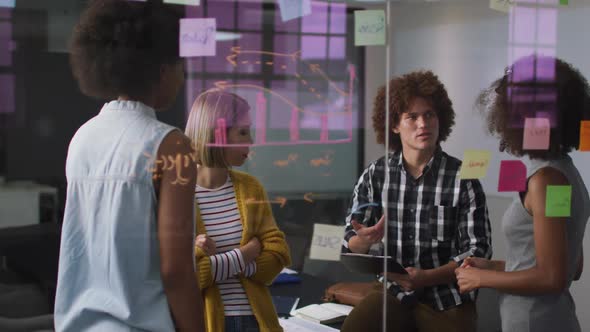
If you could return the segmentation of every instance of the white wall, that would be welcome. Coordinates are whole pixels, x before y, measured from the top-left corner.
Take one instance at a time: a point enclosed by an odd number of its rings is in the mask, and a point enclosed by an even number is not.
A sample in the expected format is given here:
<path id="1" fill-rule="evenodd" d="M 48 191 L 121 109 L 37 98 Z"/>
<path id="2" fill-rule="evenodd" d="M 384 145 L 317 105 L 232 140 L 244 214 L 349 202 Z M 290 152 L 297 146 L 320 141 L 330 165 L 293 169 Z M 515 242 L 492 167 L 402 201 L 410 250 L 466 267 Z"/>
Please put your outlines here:
<path id="1" fill-rule="evenodd" d="M 485 134 L 482 117 L 473 109 L 475 99 L 480 90 L 487 87 L 494 79 L 498 78 L 508 64 L 508 15 L 489 9 L 487 0 L 458 0 L 450 2 L 440 2 L 398 3 L 392 4 L 391 25 L 389 31 L 392 48 L 390 74 L 397 75 L 418 69 L 431 69 L 438 75 L 447 88 L 456 112 L 456 124 L 450 137 L 443 145 L 443 150 L 461 159 L 465 149 L 486 149 L 492 151 L 493 157 L 487 177 L 481 181 L 489 197 L 495 257 L 500 259 L 505 257 L 505 239 L 500 231 L 499 222 L 511 194 L 497 193 L 499 163 L 503 159 L 515 159 L 506 154 L 499 153 L 497 140 Z M 590 78 L 590 35 L 583 33 L 590 30 L 590 2 L 583 6 L 581 1 L 570 1 L 570 7 L 561 7 L 558 14 L 557 55 L 579 68 L 586 77 Z M 366 119 L 367 129 L 371 128 L 371 117 L 372 101 L 378 87 L 386 81 L 385 47 L 368 47 L 366 51 Z M 577 306 L 577 311 L 583 330 L 590 330 L 590 272 L 586 271 L 581 281 L 575 282 L 571 289 Z M 376 145 L 372 130 L 367 130 L 365 146 L 365 164 L 383 155 L 383 147 Z M 590 153 L 572 153 L 573 158 L 586 183 L 590 185 Z M 590 252 L 585 255 L 585 266 L 590 268 Z M 590 236 L 585 237 L 585 247 L 590 249 Z"/>

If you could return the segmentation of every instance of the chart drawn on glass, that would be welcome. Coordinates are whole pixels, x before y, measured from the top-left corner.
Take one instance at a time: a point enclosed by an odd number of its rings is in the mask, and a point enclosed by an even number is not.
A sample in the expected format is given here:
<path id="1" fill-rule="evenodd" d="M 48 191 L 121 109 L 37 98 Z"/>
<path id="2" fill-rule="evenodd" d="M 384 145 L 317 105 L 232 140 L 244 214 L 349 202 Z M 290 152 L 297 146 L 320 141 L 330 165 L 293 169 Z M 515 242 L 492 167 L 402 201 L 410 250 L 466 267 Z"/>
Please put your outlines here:
<path id="1" fill-rule="evenodd" d="M 352 109 L 356 71 L 355 66 L 351 64 L 348 67 L 348 90 L 343 89 L 324 72 L 319 64 L 308 63 L 302 59 L 301 51 L 290 53 L 280 53 L 256 50 L 243 50 L 238 46 L 230 48 L 231 52 L 225 59 L 234 67 L 249 65 L 271 66 L 285 71 L 291 66 L 304 68 L 327 83 L 331 92 L 346 100 L 341 107 L 335 107 L 331 104 L 326 95 L 321 93 L 319 88 L 315 87 L 313 83 L 306 80 L 302 74 L 297 71 L 293 74 L 297 81 L 318 101 L 326 105 L 325 112 L 320 112 L 302 107 L 297 102 L 278 92 L 260 85 L 244 83 L 233 83 L 225 81 L 218 81 L 214 83 L 217 88 L 222 90 L 229 89 L 252 89 L 258 91 L 256 95 L 255 114 L 255 124 L 256 136 L 253 144 L 228 144 L 225 135 L 225 125 L 223 121 L 217 123 L 217 127 L 215 131 L 215 142 L 208 146 L 274 146 L 328 144 L 340 144 L 352 142 L 353 126 L 353 114 Z M 268 101 L 267 97 L 279 100 L 290 109 L 289 132 L 289 141 L 273 141 L 267 140 L 267 125 Z M 300 126 L 302 114 L 319 118 L 320 128 L 319 140 L 300 139 Z M 330 138 L 329 119 L 335 117 L 344 117 L 346 138 Z M 276 60 L 280 58 L 281 62 L 248 59 L 248 54 L 272 56 Z"/>

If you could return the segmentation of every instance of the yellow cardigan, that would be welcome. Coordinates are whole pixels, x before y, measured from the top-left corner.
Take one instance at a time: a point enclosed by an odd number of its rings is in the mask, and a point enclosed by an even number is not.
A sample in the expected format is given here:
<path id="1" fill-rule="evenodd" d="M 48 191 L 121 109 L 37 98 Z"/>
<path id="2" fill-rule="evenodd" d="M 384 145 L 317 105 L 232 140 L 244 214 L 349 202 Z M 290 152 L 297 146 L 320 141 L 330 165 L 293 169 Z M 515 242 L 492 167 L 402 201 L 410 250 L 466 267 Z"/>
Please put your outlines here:
<path id="1" fill-rule="evenodd" d="M 259 325 L 261 332 L 270 331 L 283 331 L 279 324 L 277 316 L 268 287 L 283 268 L 291 264 L 289 248 L 286 242 L 284 233 L 279 230 L 275 222 L 266 192 L 258 180 L 254 177 L 242 172 L 230 170 L 229 174 L 234 186 L 237 203 L 243 227 L 241 246 L 247 244 L 252 237 L 257 237 L 261 243 L 262 247 L 261 253 L 255 260 L 257 265 L 255 274 L 248 278 L 239 277 L 243 286 L 255 317 Z M 199 247 L 195 247 L 196 262 L 200 270 L 196 275 L 203 293 L 206 328 L 208 332 L 224 332 L 224 309 L 219 290 L 212 277 L 210 259 L 208 255 Z M 196 204 L 196 226 L 197 234 L 206 234 L 206 230 L 200 215 L 198 204 Z M 252 201 L 249 205 L 248 201 Z"/>

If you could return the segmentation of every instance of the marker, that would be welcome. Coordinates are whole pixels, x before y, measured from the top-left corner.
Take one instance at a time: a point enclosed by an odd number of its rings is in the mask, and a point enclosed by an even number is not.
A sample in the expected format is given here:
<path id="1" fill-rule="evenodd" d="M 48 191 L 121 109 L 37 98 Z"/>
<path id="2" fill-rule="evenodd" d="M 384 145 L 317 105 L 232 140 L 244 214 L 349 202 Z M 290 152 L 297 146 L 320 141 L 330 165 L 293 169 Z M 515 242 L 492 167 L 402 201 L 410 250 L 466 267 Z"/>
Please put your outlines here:
<path id="1" fill-rule="evenodd" d="M 469 257 L 473 256 L 473 248 L 472 248 L 465 252 L 460 254 L 454 258 L 454 261 L 459 262 Z"/>

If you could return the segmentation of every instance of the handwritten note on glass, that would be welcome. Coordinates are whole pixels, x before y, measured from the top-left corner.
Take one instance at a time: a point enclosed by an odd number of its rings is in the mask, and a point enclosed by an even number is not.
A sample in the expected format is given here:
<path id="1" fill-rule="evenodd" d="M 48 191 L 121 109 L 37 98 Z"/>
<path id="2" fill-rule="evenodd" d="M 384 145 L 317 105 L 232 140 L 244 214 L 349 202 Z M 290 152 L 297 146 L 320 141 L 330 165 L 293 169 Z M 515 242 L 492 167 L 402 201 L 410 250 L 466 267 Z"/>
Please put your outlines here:
<path id="1" fill-rule="evenodd" d="M 311 14 L 312 10 L 311 5 L 311 0 L 278 0 L 281 16 L 283 22 Z"/>
<path id="2" fill-rule="evenodd" d="M 382 10 L 359 10 L 354 12 L 355 16 L 355 46 L 380 45 L 385 45 L 386 33 L 386 29 L 385 12 Z"/>
<path id="3" fill-rule="evenodd" d="M 590 121 L 584 120 L 586 121 L 581 121 L 580 136 L 579 152 L 580 151 L 590 151 Z"/>
<path id="4" fill-rule="evenodd" d="M 199 6 L 200 4 L 200 0 L 164 0 L 163 3 L 178 4 L 186 5 Z"/>
<path id="5" fill-rule="evenodd" d="M 491 155 L 490 151 L 484 150 L 465 150 L 461 168 L 460 173 L 460 179 L 479 179 L 485 177 L 487 172 Z"/>
<path id="6" fill-rule="evenodd" d="M 556 186 L 548 185 L 546 192 L 546 217 L 569 217 L 571 214 L 571 185 L 562 185 Z"/>
<path id="7" fill-rule="evenodd" d="M 494 10 L 500 11 L 505 13 L 509 13 L 510 7 L 514 4 L 514 0 L 490 0 L 490 8 Z"/>
<path id="8" fill-rule="evenodd" d="M 314 229 L 310 252 L 310 259 L 339 261 L 340 257 L 341 247 L 344 234 L 344 228 L 340 226 L 321 224 L 314 224 Z"/>
<path id="9" fill-rule="evenodd" d="M 216 18 L 186 18 L 180 20 L 180 34 L 179 38 L 180 52 L 180 57 L 211 56 L 216 56 L 216 43 L 215 39 L 216 35 Z"/>
<path id="10" fill-rule="evenodd" d="M 523 150 L 547 150 L 549 146 L 550 132 L 550 123 L 549 119 L 545 118 L 525 118 L 525 124 L 523 142 Z"/>
<path id="11" fill-rule="evenodd" d="M 522 192 L 526 190 L 526 182 L 527 172 L 526 167 L 524 163 L 518 160 L 502 160 L 500 166 L 499 180 L 498 189 L 499 192 Z"/>

